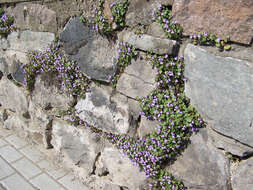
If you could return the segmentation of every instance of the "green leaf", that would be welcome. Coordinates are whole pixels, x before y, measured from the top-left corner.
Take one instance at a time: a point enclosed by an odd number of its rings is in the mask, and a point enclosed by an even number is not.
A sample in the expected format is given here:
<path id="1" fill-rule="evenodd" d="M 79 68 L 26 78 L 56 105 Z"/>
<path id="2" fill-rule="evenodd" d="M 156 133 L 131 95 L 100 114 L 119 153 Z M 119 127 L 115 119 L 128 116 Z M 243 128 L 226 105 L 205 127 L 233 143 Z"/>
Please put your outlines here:
<path id="1" fill-rule="evenodd" d="M 224 51 L 225 50 L 227 51 L 231 49 L 231 45 L 225 45 L 224 47 Z"/>

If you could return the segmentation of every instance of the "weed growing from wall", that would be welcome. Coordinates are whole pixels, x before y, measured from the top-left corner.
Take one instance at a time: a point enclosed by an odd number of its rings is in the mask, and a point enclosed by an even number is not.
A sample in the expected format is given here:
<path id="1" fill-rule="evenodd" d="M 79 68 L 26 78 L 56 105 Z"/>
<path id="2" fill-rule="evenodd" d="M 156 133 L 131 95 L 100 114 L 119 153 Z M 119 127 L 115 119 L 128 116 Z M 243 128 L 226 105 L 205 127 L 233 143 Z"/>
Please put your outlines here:
<path id="1" fill-rule="evenodd" d="M 166 34 L 168 38 L 172 39 L 179 40 L 183 37 L 182 35 L 183 29 L 177 21 L 173 21 L 173 19 L 171 15 L 171 10 L 167 7 L 159 4 L 158 8 L 153 11 L 153 16 L 155 21 L 160 24 Z M 209 34 L 205 32 L 201 32 L 198 34 L 190 35 L 190 37 L 189 37 L 194 45 L 207 45 L 216 46 L 221 51 L 225 50 L 229 50 L 231 49 L 231 45 L 229 45 L 229 36 L 228 38 L 223 40 L 212 34 Z"/>
<path id="2" fill-rule="evenodd" d="M 59 44 L 55 41 L 45 52 L 35 51 L 29 52 L 27 55 L 29 59 L 29 63 L 23 66 L 25 75 L 25 84 L 29 90 L 33 90 L 36 76 L 42 73 L 47 73 L 51 72 L 58 76 L 59 80 L 62 81 L 61 84 L 62 87 L 66 87 L 71 94 L 75 96 L 81 97 L 85 97 L 85 94 L 88 87 L 89 81 L 79 69 L 79 67 L 77 63 L 61 53 L 59 49 Z"/>
<path id="3" fill-rule="evenodd" d="M 171 175 L 167 170 L 163 169 L 163 165 L 168 161 L 175 158 L 186 145 L 189 140 L 191 134 L 204 125 L 202 119 L 194 107 L 190 105 L 183 91 L 184 83 L 185 79 L 183 74 L 184 68 L 184 62 L 182 57 L 171 58 L 167 55 L 163 56 L 159 56 L 151 53 L 149 56 L 154 67 L 158 70 L 157 81 L 157 89 L 155 90 L 145 97 L 139 99 L 142 111 L 140 114 L 145 116 L 150 120 L 157 120 L 159 124 L 152 133 L 140 138 L 134 138 L 127 135 L 119 135 L 105 132 L 88 125 L 74 114 L 71 120 L 74 125 L 83 125 L 106 138 L 118 148 L 126 156 L 131 160 L 133 164 L 139 166 L 153 182 L 149 184 L 149 189 L 184 190 L 185 188 L 182 182 Z"/>
<path id="4" fill-rule="evenodd" d="M 193 44 L 196 45 L 207 45 L 216 46 L 221 51 L 225 50 L 229 50 L 231 49 L 231 45 L 229 45 L 229 36 L 227 39 L 223 40 L 222 40 L 216 36 L 211 34 L 209 34 L 205 32 L 201 32 L 201 33 L 194 35 L 190 35 L 190 38 Z"/>
<path id="5" fill-rule="evenodd" d="M 168 38 L 172 39 L 179 40 L 182 36 L 183 29 L 182 28 L 177 21 L 172 20 L 171 11 L 168 7 L 160 5 L 157 9 L 154 10 L 152 14 L 153 14 L 154 20 L 161 25 L 161 26 L 165 32 Z"/>
<path id="6" fill-rule="evenodd" d="M 135 48 L 128 44 L 129 43 L 120 42 L 118 50 L 118 67 L 117 74 L 112 78 L 111 83 L 114 88 L 116 88 L 117 82 L 119 78 L 121 73 L 123 73 L 125 68 L 129 65 L 131 64 L 131 60 L 137 56 L 137 52 Z"/>
<path id="7" fill-rule="evenodd" d="M 105 14 L 104 13 L 104 8 L 105 0 L 99 0 L 98 6 L 93 11 L 93 15 L 91 20 L 86 18 L 81 17 L 82 22 L 87 22 L 92 25 L 94 30 L 95 30 L 101 34 L 107 35 L 111 35 L 114 31 L 125 27 L 125 17 L 129 4 L 128 0 L 117 0 L 109 5 L 110 8 L 112 16 L 111 18 L 107 18 Z"/>
<path id="8" fill-rule="evenodd" d="M 13 25 L 14 21 L 14 17 L 10 16 L 7 15 L 1 7 L 0 10 L 0 34 L 4 35 L 8 35 L 10 32 L 14 30 L 14 26 Z"/>

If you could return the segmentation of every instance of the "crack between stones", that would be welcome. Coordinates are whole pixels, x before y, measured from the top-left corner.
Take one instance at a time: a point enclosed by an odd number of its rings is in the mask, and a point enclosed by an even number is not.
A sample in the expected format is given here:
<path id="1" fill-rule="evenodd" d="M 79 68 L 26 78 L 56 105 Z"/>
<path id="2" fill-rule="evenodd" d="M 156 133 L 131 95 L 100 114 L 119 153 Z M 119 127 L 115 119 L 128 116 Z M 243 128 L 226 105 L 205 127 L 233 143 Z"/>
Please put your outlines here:
<path id="1" fill-rule="evenodd" d="M 126 72 L 124 73 L 127 74 L 129 76 L 135 77 L 136 78 L 140 80 L 145 84 L 154 85 L 156 83 L 150 83 L 145 81 L 141 78 L 133 74 L 130 74 Z"/>
<path id="2" fill-rule="evenodd" d="M 239 141 L 238 140 L 233 138 L 233 137 L 225 135 L 222 133 L 216 130 L 212 127 L 211 128 L 212 130 L 221 135 L 228 138 L 235 140 L 236 142 L 241 144 L 250 148 L 253 148 L 253 147 L 249 145 Z"/>

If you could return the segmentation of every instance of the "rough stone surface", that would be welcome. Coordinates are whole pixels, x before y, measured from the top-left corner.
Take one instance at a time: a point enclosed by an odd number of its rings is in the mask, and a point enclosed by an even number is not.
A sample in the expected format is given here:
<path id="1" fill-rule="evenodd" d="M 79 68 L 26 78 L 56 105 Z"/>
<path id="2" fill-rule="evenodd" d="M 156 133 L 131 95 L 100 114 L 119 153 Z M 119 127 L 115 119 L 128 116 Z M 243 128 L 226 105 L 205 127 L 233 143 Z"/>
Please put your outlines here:
<path id="1" fill-rule="evenodd" d="M 9 109 L 19 114 L 21 114 L 27 112 L 28 108 L 28 105 L 27 96 L 22 89 L 18 87 L 9 80 L 7 78 L 3 77 L 1 81 L 0 79 L 0 103 L 4 108 Z"/>
<path id="2" fill-rule="evenodd" d="M 92 34 L 91 35 L 91 30 L 82 23 L 79 17 L 71 18 L 64 28 L 63 32 L 61 33 L 59 38 L 63 43 L 65 52 L 68 54 L 72 55 L 77 53 L 79 48 L 84 45 L 87 44 L 87 38 L 89 38 Z"/>
<path id="3" fill-rule="evenodd" d="M 100 88 L 94 85 L 91 88 L 91 92 L 86 94 L 86 99 L 82 99 L 77 103 L 76 108 L 79 116 L 89 124 L 109 132 L 118 133 L 130 133 L 131 129 L 132 129 L 131 124 L 132 117 L 130 113 L 128 104 L 127 103 L 127 99 L 123 95 L 119 95 L 113 98 L 111 94 L 111 89 L 106 89 Z"/>
<path id="4" fill-rule="evenodd" d="M 111 24 L 113 20 L 112 19 L 112 12 L 110 6 L 114 1 L 115 0 L 107 0 L 106 2 L 105 0 L 103 7 L 103 11 L 105 15 L 108 20 L 109 23 Z"/>
<path id="5" fill-rule="evenodd" d="M 242 161 L 241 161 L 238 167 L 235 171 L 235 173 L 236 174 L 232 175 L 232 186 L 233 190 L 250 189 L 252 189 L 253 185 L 253 180 L 252 175 L 253 177 L 253 159 L 252 157 L 246 160 Z"/>
<path id="6" fill-rule="evenodd" d="M 15 53 L 14 55 L 10 57 L 6 55 L 2 56 L 0 56 L 0 60 L 1 64 L 0 67 L 0 71 L 6 76 L 10 74 L 12 75 L 13 79 L 17 82 L 21 84 L 24 84 L 24 78 L 25 78 L 23 70 L 21 66 L 22 66 L 22 63 L 19 62 L 19 60 L 17 60 L 17 57 Z"/>
<path id="7" fill-rule="evenodd" d="M 138 121 L 136 120 L 138 120 L 140 116 L 140 112 L 142 111 L 139 105 L 139 102 L 136 100 L 129 98 L 128 97 L 128 102 L 130 111 L 134 118 L 134 120 Z"/>
<path id="8" fill-rule="evenodd" d="M 153 16 L 152 15 L 153 10 L 159 6 L 161 4 L 168 5 L 172 5 L 174 0 L 151 0 L 147 1 L 139 0 L 131 0 L 130 3 L 126 16 L 126 24 L 130 26 L 131 25 L 136 25 L 140 23 L 145 24 L 150 24 L 152 21 Z"/>
<path id="9" fill-rule="evenodd" d="M 107 168 L 109 174 L 108 174 L 113 183 L 118 185 L 127 187 L 131 190 L 139 190 L 141 186 L 145 183 L 146 177 L 144 173 L 145 172 L 140 172 L 139 168 L 136 166 L 134 166 L 128 158 L 123 156 L 118 150 L 112 147 L 107 147 L 102 151 L 101 156 L 101 162 L 103 163 L 103 167 Z"/>
<path id="10" fill-rule="evenodd" d="M 181 156 L 179 156 L 175 162 L 167 168 L 174 176 L 181 178 L 188 189 L 195 190 L 199 189 L 203 190 L 207 190 L 228 189 L 229 175 L 229 162 L 223 153 L 218 151 L 215 147 L 210 144 L 206 130 L 207 129 L 201 129 L 198 133 L 191 136 L 191 142 Z"/>
<path id="11" fill-rule="evenodd" d="M 248 44 L 252 41 L 253 35 L 253 1 L 249 0 L 232 0 L 228 1 L 212 0 L 175 0 L 173 4 L 172 14 L 174 18 L 173 19 L 178 21 L 184 29 L 184 32 L 186 35 L 195 34 L 199 32 L 206 32 L 211 33 L 217 35 L 221 38 L 226 39 L 227 36 L 230 36 L 230 40 L 237 42 Z"/>
<path id="12" fill-rule="evenodd" d="M 0 57 L 0 71 L 1 71 L 3 75 L 7 76 L 9 73 L 8 64 L 4 56 L 1 54 Z"/>
<path id="13" fill-rule="evenodd" d="M 14 16 L 15 24 L 15 26 L 22 30 L 28 30 L 44 32 L 50 32 L 55 33 L 57 32 L 57 28 L 56 13 L 52 10 L 49 9 L 44 5 L 29 3 L 30 4 L 24 3 L 18 3 L 13 9 L 11 8 L 7 9 L 10 14 Z"/>
<path id="14" fill-rule="evenodd" d="M 43 51 L 52 43 L 55 38 L 55 36 L 53 33 L 43 32 L 35 32 L 27 30 L 19 32 L 12 32 L 12 33 L 8 35 L 7 39 L 10 46 L 7 50 L 13 50 L 23 52 L 25 52 L 37 50 Z"/>
<path id="15" fill-rule="evenodd" d="M 253 116 L 253 103 L 252 99 L 253 87 L 253 65 L 245 61 L 229 58 L 224 58 L 213 55 L 198 47 L 190 44 L 188 44 L 184 52 L 185 58 L 185 75 L 188 80 L 185 87 L 186 95 L 190 98 L 192 103 L 203 117 L 213 129 L 226 136 L 231 137 L 243 143 L 253 147 Z"/>
<path id="16" fill-rule="evenodd" d="M 16 115 L 11 115 L 13 116 L 9 116 L 7 120 L 5 120 L 3 124 L 3 128 L 6 129 L 10 130 L 15 131 L 16 134 L 19 134 L 17 135 L 24 138 L 27 137 L 27 130 L 26 130 L 28 125 L 28 121 L 24 118 L 20 116 Z"/>
<path id="17" fill-rule="evenodd" d="M 57 77 L 52 74 L 41 74 L 36 77 L 35 86 L 34 84 L 34 89 L 32 92 L 32 101 L 37 105 L 44 109 L 57 108 L 61 108 L 63 109 L 74 104 L 74 100 L 73 96 L 65 92 L 66 89 L 62 89 L 59 84 Z"/>
<path id="18" fill-rule="evenodd" d="M 64 30 L 60 35 L 60 39 L 62 40 L 65 52 L 71 55 L 71 58 L 77 61 L 81 69 L 88 78 L 96 79 L 101 81 L 110 82 L 110 77 L 114 75 L 116 71 L 117 59 L 117 44 L 103 37 L 97 33 L 89 27 L 81 22 L 79 18 L 75 18 L 71 20 L 66 26 Z"/>
<path id="19" fill-rule="evenodd" d="M 158 125 L 160 124 L 156 121 L 154 121 L 148 120 L 145 116 L 141 116 L 141 120 L 140 125 L 138 129 L 138 133 L 139 137 L 143 137 L 148 134 L 152 133 L 156 128 L 157 124 Z"/>
<path id="20" fill-rule="evenodd" d="M 145 58 L 139 58 L 136 60 L 132 60 L 132 63 L 126 68 L 124 72 L 119 79 L 117 85 L 116 90 L 125 95 L 132 98 L 143 97 L 145 96 L 155 88 L 155 80 L 156 72 L 152 67 L 152 66 L 146 63 L 148 62 L 143 59 Z"/>
<path id="21" fill-rule="evenodd" d="M 51 148 L 52 146 L 50 141 L 51 141 L 52 121 L 53 118 L 40 108 L 34 102 L 30 101 L 29 103 L 28 112 L 29 112 L 28 119 L 30 119 L 28 131 L 29 131 L 29 138 L 34 142 L 37 144 L 43 144 L 45 148 Z"/>
<path id="22" fill-rule="evenodd" d="M 0 41 L 0 47 L 2 50 L 6 50 L 9 46 L 8 42 L 6 38 L 1 38 Z"/>
<path id="23" fill-rule="evenodd" d="M 132 45 L 138 49 L 146 51 L 151 51 L 158 54 L 165 54 L 174 55 L 178 52 L 179 48 L 179 46 L 177 42 L 175 40 L 165 39 L 158 38 L 150 35 L 144 34 L 137 35 L 132 32 L 123 31 L 120 35 L 122 35 L 122 37 L 123 41 L 128 43 Z"/>
<path id="24" fill-rule="evenodd" d="M 167 38 L 166 35 L 166 34 L 162 28 L 159 23 L 153 22 L 149 27 L 147 33 L 148 34 L 155 37 L 160 38 Z"/>
<path id="25" fill-rule="evenodd" d="M 212 140 L 214 146 L 220 149 L 222 149 L 234 155 L 236 155 L 242 157 L 248 156 L 253 154 L 253 148 L 250 147 L 242 144 L 239 142 L 235 140 L 224 136 L 216 132 L 211 129 L 210 129 L 208 133 L 208 134 Z"/>
<path id="26" fill-rule="evenodd" d="M 63 154 L 65 158 L 64 159 L 68 161 L 71 165 L 75 165 L 85 170 L 86 175 L 90 175 L 93 171 L 93 167 L 97 156 L 99 152 L 101 152 L 102 147 L 101 140 L 99 136 L 95 134 L 90 132 L 89 129 L 74 127 L 63 121 L 59 120 L 54 120 L 52 126 L 53 126 L 52 135 L 52 144 L 55 150 L 59 153 Z"/>
<path id="27" fill-rule="evenodd" d="M 17 50 L 13 50 L 7 49 L 3 54 L 5 58 L 7 63 L 10 64 L 12 64 L 13 59 L 14 60 L 19 63 L 25 64 L 29 63 L 29 59 L 26 54 L 28 52 L 22 52 L 18 50 L 16 51 Z M 35 48 L 34 50 L 36 50 Z"/>
<path id="28" fill-rule="evenodd" d="M 232 44 L 231 46 L 231 50 L 229 51 L 224 51 L 220 52 L 217 47 L 207 46 L 202 46 L 202 48 L 207 50 L 209 52 L 219 56 L 226 57 L 232 57 L 234 58 L 244 60 L 253 63 L 253 53 L 252 55 L 253 49 L 253 43 L 251 46 L 247 47 L 236 44 Z"/>

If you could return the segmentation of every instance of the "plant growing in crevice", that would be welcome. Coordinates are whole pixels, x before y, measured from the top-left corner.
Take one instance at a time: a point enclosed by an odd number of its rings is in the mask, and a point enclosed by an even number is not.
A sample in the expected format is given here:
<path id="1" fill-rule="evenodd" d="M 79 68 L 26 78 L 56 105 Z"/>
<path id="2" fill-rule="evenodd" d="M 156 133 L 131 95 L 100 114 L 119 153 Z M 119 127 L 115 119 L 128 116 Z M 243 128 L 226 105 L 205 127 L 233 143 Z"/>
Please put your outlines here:
<path id="1" fill-rule="evenodd" d="M 1 7 L 0 9 L 0 34 L 3 35 L 7 35 L 14 30 L 14 26 L 13 25 L 14 21 L 14 17 L 10 16 L 9 17 Z"/>
<path id="2" fill-rule="evenodd" d="M 226 38 L 228 39 L 222 40 L 216 36 L 212 34 L 209 34 L 205 32 L 201 32 L 198 34 L 190 35 L 190 37 L 189 37 L 194 45 L 209 45 L 218 47 L 220 51 L 226 50 L 230 50 L 231 49 L 231 45 L 229 43 L 229 37 Z"/>
<path id="3" fill-rule="evenodd" d="M 112 17 L 108 19 L 104 12 L 104 6 L 105 0 L 99 0 L 99 2 L 97 8 L 94 8 L 92 18 L 90 19 L 82 17 L 81 18 L 82 22 L 87 22 L 92 25 L 94 30 L 95 30 L 101 34 L 108 35 L 112 35 L 112 33 L 116 30 L 117 30 L 121 29 L 125 27 L 125 17 L 129 4 L 128 0 L 115 0 L 115 2 L 111 3 L 109 7 L 111 11 Z"/>
<path id="4" fill-rule="evenodd" d="M 143 34 L 147 33 L 148 27 L 148 26 L 144 24 L 140 24 L 140 23 L 134 28 L 134 32 L 136 35 Z"/>
<path id="5" fill-rule="evenodd" d="M 74 96 L 81 97 L 85 97 L 85 93 L 88 88 L 89 81 L 79 69 L 77 62 L 71 60 L 66 56 L 61 53 L 59 48 L 59 44 L 56 40 L 49 48 L 47 48 L 45 52 L 37 51 L 33 51 L 28 53 L 27 55 L 29 59 L 29 64 L 23 65 L 25 77 L 25 84 L 29 90 L 33 90 L 36 76 L 42 73 L 51 73 L 58 76 L 58 78 L 61 82 L 61 87 L 66 87 L 70 93 Z"/>
<path id="6" fill-rule="evenodd" d="M 127 66 L 131 64 L 131 60 L 137 56 L 137 52 L 135 48 L 127 43 L 121 42 L 120 42 L 118 50 L 118 54 L 119 54 L 117 58 L 118 66 L 117 72 L 115 76 L 112 78 L 111 79 L 111 83 L 114 88 L 116 88 L 117 82 L 120 76 L 120 74 L 124 72 L 124 70 Z"/>
<path id="7" fill-rule="evenodd" d="M 183 30 L 179 23 L 176 21 L 174 21 L 171 15 L 171 11 L 168 6 L 159 5 L 157 9 L 154 10 L 152 14 L 154 18 L 155 21 L 160 24 L 166 34 L 168 38 L 172 39 L 179 40 L 181 39 Z"/>
<path id="8" fill-rule="evenodd" d="M 72 120 L 73 124 L 78 125 L 83 124 L 94 132 L 98 133 L 106 138 L 113 144 L 136 165 L 140 167 L 145 173 L 147 177 L 151 178 L 153 182 L 149 184 L 150 189 L 165 189 L 174 190 L 172 189 L 184 190 L 185 188 L 182 182 L 171 175 L 167 170 L 163 169 L 163 165 L 168 162 L 168 160 L 174 159 L 186 145 L 189 140 L 191 134 L 204 125 L 202 119 L 193 106 L 190 105 L 188 99 L 186 98 L 182 88 L 184 85 L 184 77 L 183 73 L 184 65 L 183 57 L 171 58 L 167 55 L 163 56 L 159 56 L 154 54 L 150 54 L 150 59 L 155 67 L 158 69 L 157 83 L 160 83 L 155 90 L 146 97 L 139 99 L 142 111 L 140 114 L 145 116 L 151 120 L 158 120 L 159 124 L 152 133 L 140 138 L 134 138 L 127 135 L 121 135 L 109 133 L 100 130 L 88 125 L 78 117 L 73 116 Z M 162 79 L 168 72 L 174 73 L 168 79 L 172 79 L 167 83 L 168 78 Z M 160 66 L 164 64 L 164 68 Z M 167 67 L 166 64 L 170 64 Z"/>

